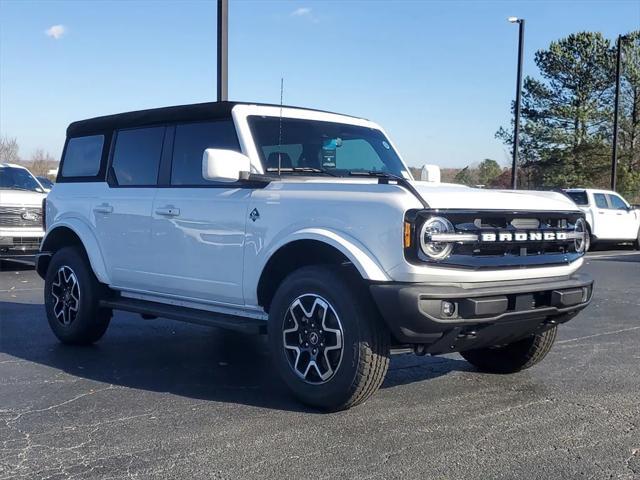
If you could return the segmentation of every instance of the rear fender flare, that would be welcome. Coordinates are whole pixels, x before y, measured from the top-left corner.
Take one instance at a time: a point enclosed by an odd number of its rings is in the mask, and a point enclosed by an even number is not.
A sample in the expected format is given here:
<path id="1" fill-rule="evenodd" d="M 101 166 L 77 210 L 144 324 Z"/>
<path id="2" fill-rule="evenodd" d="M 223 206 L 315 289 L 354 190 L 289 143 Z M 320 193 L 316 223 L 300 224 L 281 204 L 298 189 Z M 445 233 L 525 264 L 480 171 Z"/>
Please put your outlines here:
<path id="1" fill-rule="evenodd" d="M 66 227 L 78 236 L 84 248 L 94 273 L 99 282 L 109 285 L 110 281 L 103 255 L 96 237 L 91 227 L 81 220 L 76 218 L 66 218 L 55 223 L 53 227 L 46 234 L 42 242 L 42 251 L 47 252 L 47 239 L 51 238 L 59 228 Z"/>

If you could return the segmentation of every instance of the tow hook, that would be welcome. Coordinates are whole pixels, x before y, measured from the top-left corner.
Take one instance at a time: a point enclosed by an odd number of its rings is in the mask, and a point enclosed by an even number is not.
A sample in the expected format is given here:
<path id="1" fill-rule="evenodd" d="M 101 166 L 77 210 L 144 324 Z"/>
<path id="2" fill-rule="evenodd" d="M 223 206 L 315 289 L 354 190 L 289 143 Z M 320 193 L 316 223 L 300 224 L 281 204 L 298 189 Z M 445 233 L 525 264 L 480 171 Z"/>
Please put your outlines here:
<path id="1" fill-rule="evenodd" d="M 419 344 L 414 346 L 414 354 L 418 356 L 422 356 L 426 355 L 427 351 L 427 346 L 423 344 Z"/>
<path id="2" fill-rule="evenodd" d="M 477 336 L 477 331 L 473 330 L 468 330 L 470 331 L 465 331 L 458 334 L 457 338 L 460 339 L 475 339 Z"/>

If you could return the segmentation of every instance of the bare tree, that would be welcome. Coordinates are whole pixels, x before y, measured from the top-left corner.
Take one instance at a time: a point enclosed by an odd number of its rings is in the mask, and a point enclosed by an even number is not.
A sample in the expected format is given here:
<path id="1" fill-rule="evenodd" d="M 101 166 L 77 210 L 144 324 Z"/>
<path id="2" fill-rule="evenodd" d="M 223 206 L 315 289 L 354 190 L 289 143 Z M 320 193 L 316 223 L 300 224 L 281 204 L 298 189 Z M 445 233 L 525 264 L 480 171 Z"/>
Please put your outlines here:
<path id="1" fill-rule="evenodd" d="M 47 152 L 41 149 L 39 149 L 34 152 L 30 159 L 30 162 L 27 166 L 34 175 L 41 176 L 47 176 L 48 171 L 56 167 L 58 162 Z"/>
<path id="2" fill-rule="evenodd" d="M 0 139 L 0 163 L 15 163 L 19 162 L 19 147 L 16 138 L 11 138 L 3 135 Z"/>

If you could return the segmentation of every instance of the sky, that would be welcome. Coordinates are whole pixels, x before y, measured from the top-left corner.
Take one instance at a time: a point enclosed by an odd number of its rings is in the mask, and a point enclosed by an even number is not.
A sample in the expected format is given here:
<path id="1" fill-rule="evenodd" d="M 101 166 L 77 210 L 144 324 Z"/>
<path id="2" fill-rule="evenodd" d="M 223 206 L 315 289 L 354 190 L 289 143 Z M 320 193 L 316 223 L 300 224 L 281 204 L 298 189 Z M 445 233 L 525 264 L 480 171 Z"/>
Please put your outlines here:
<path id="1" fill-rule="evenodd" d="M 511 153 L 494 135 L 500 126 L 508 126 L 511 118 L 510 105 L 515 95 L 518 26 L 507 22 L 509 15 L 526 18 L 524 74 L 538 76 L 533 54 L 558 39 L 578 31 L 601 31 L 608 39 L 640 27 L 640 0 L 576 1 L 268 1 L 229 0 L 229 99 L 234 100 L 279 103 L 280 79 L 284 77 L 284 103 L 339 112 L 366 118 L 382 124 L 410 166 L 434 163 L 444 167 L 461 167 L 490 157 L 507 166 Z M 123 111 L 216 100 L 216 0 L 155 0 L 55 1 L 0 0 L 0 135 L 18 138 L 23 159 L 40 147 L 59 158 L 69 122 Z"/>

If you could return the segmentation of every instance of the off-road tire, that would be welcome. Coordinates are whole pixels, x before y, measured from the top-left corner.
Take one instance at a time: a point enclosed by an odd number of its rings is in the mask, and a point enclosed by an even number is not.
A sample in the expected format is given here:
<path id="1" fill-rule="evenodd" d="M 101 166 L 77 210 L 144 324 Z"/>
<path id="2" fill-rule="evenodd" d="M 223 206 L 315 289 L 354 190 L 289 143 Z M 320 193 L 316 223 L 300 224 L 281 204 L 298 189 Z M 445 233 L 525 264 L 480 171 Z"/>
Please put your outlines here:
<path id="1" fill-rule="evenodd" d="M 500 373 L 504 374 L 513 373 L 529 368 L 541 361 L 551 349 L 557 334 L 557 326 L 550 329 L 504 346 L 484 348 L 477 349 L 460 352 L 465 359 L 481 371 L 492 373 Z"/>
<path id="2" fill-rule="evenodd" d="M 366 289 L 357 276 L 340 267 L 326 266 L 308 266 L 299 269 L 287 276 L 275 293 L 269 313 L 269 341 L 272 357 L 277 370 L 284 381 L 298 399 L 305 404 L 327 411 L 335 411 L 347 409 L 363 402 L 378 390 L 384 379 L 389 365 L 389 350 L 390 334 L 373 305 Z M 313 384 L 296 372 L 291 360 L 291 350 L 285 348 L 285 330 L 291 325 L 290 308 L 297 300 L 315 296 L 327 301 L 341 324 L 343 343 L 341 360 L 330 378 L 319 384 Z M 296 339 L 301 330 L 293 334 Z M 302 321 L 311 321 L 312 316 Z"/>
<path id="3" fill-rule="evenodd" d="M 62 343 L 80 345 L 90 344 L 100 339 L 104 334 L 109 324 L 112 314 L 111 310 L 100 308 L 99 303 L 106 290 L 105 286 L 99 283 L 94 274 L 84 251 L 77 247 L 66 247 L 57 251 L 51 260 L 45 277 L 44 300 L 46 312 L 49 324 L 53 332 Z M 62 306 L 54 293 L 60 298 L 65 296 L 59 292 L 64 291 L 68 284 L 74 284 L 73 277 L 78 286 L 75 294 L 71 295 L 70 302 L 76 304 L 76 311 Z M 60 278 L 69 280 L 60 287 Z"/>

